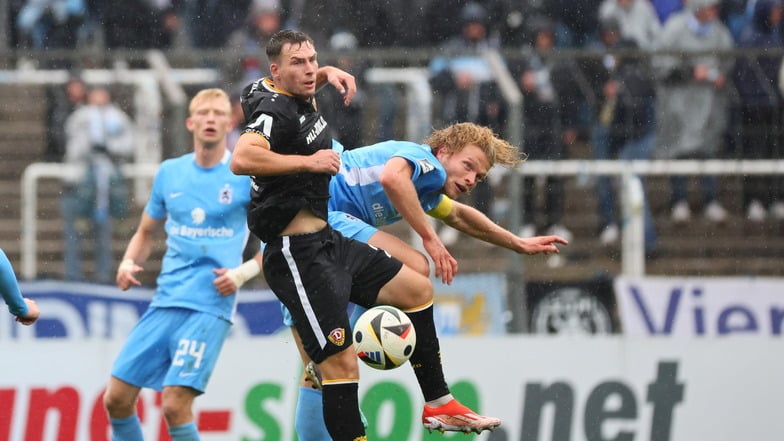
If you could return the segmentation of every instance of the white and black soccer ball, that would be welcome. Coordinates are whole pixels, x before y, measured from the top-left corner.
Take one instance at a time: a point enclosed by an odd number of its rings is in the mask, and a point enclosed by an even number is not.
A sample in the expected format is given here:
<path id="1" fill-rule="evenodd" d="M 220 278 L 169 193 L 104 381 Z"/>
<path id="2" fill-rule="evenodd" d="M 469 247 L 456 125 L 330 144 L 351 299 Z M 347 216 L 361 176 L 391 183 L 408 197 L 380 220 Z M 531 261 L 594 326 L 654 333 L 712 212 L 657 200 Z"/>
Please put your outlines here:
<path id="1" fill-rule="evenodd" d="M 397 308 L 385 305 L 370 308 L 361 315 L 355 324 L 353 330 L 353 344 L 359 358 L 370 367 L 381 370 L 393 369 L 405 363 L 413 353 L 416 342 L 416 333 L 413 325 L 407 315 Z"/>

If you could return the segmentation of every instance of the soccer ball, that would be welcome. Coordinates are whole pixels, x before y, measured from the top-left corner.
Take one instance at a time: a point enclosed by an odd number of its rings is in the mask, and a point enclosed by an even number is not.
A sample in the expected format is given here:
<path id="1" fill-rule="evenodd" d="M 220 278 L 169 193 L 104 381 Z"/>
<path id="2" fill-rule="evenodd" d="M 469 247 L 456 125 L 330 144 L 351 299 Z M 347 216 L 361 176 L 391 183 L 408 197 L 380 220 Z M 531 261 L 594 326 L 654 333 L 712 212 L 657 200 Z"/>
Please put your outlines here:
<path id="1" fill-rule="evenodd" d="M 414 351 L 416 340 L 416 335 L 414 327 L 407 315 L 397 308 L 385 305 L 371 308 L 364 312 L 358 319 L 354 326 L 353 344 L 359 358 L 370 367 L 381 370 L 387 370 L 395 368 L 405 363 Z"/>

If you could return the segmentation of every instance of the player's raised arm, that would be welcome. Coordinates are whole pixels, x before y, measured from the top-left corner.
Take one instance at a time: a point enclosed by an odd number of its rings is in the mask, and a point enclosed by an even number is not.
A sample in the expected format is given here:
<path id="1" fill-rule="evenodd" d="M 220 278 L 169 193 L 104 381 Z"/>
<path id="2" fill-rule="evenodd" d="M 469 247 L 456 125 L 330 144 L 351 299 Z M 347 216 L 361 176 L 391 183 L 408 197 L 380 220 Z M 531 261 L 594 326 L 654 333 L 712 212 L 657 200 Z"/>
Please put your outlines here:
<path id="1" fill-rule="evenodd" d="M 356 82 L 354 76 L 338 68 L 331 66 L 323 66 L 318 69 L 316 83 L 317 90 L 328 83 L 334 87 L 343 97 L 343 102 L 345 106 L 348 106 L 357 92 Z"/>
<path id="2" fill-rule="evenodd" d="M 387 196 L 394 207 L 422 239 L 423 246 L 432 259 L 435 266 L 435 276 L 441 278 L 444 283 L 450 284 L 458 270 L 457 260 L 451 255 L 428 220 L 427 216 L 422 207 L 412 179 L 413 170 L 408 160 L 401 157 L 392 157 L 386 163 L 379 180 Z"/>
<path id="3" fill-rule="evenodd" d="M 302 172 L 323 173 L 336 174 L 340 166 L 339 154 L 331 150 L 320 150 L 311 155 L 286 155 L 277 153 L 270 150 L 269 142 L 262 136 L 251 132 L 243 134 L 238 140 L 233 153 L 230 165 L 231 171 L 238 175 L 263 176 L 276 176 Z"/>
<path id="4" fill-rule="evenodd" d="M 568 245 L 568 241 L 559 236 L 540 236 L 528 238 L 520 237 L 498 225 L 480 211 L 475 208 L 453 200 L 451 213 L 442 219 L 446 224 L 477 239 L 509 249 L 519 253 L 532 254 L 543 253 L 547 254 L 560 252 L 556 245 Z"/>

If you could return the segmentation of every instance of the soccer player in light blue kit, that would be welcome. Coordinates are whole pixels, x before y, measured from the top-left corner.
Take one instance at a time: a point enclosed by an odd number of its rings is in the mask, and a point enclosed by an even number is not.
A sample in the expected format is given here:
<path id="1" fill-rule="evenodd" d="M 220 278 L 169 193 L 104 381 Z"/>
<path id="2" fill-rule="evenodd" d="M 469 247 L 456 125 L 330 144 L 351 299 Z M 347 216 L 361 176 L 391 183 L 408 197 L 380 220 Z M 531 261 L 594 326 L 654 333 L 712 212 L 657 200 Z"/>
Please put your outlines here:
<path id="1" fill-rule="evenodd" d="M 457 262 L 442 243 L 427 216 L 433 217 L 462 232 L 486 242 L 524 254 L 559 253 L 556 244 L 566 245 L 568 241 L 558 236 L 519 237 L 495 223 L 478 210 L 454 199 L 473 189 L 495 163 L 510 167 L 518 163 L 520 154 L 514 146 L 499 138 L 488 128 L 471 123 L 459 123 L 433 132 L 423 144 L 401 141 L 389 141 L 341 152 L 341 168 L 330 183 L 329 223 L 345 236 L 368 243 L 386 251 L 420 273 L 429 275 L 430 269 L 427 257 L 402 240 L 377 228 L 405 219 L 422 239 L 423 246 L 434 263 L 436 277 L 449 284 L 457 272 Z M 295 423 L 300 441 L 325 441 L 331 439 L 320 422 L 321 417 L 321 395 L 318 389 L 318 371 L 301 351 L 307 369 L 300 390 Z M 456 431 L 481 431 L 454 419 L 448 412 L 426 405 L 422 417 L 423 424 L 429 429 Z M 355 306 L 352 324 L 364 309 Z M 288 326 L 293 324 L 284 307 L 284 317 Z M 342 150 L 342 146 L 334 141 L 335 149 Z M 459 405 L 455 400 L 445 406 Z"/>
<path id="2" fill-rule="evenodd" d="M 4 301 L 7 305 L 10 313 L 15 316 L 15 320 L 24 325 L 32 325 L 38 318 L 40 314 L 37 304 L 34 300 L 23 297 L 20 290 L 17 279 L 12 266 L 4 251 L 0 248 L 0 293 Z"/>
<path id="3" fill-rule="evenodd" d="M 194 152 L 162 162 L 155 177 L 151 193 L 137 230 L 128 245 L 116 276 L 117 285 L 123 290 L 141 285 L 135 276 L 152 251 L 157 231 L 166 231 L 166 249 L 154 296 L 148 309 L 131 332 L 114 364 L 104 399 L 115 441 L 142 441 L 142 429 L 134 408 L 142 386 L 162 391 L 162 411 L 173 441 L 199 440 L 192 410 L 193 400 L 204 391 L 230 328 L 235 309 L 236 291 L 246 281 L 260 272 L 261 255 L 242 263 L 242 252 L 249 235 L 246 218 L 250 194 L 250 178 L 235 175 L 229 170 L 230 153 L 226 145 L 227 134 L 231 127 L 231 108 L 228 96 L 221 89 L 205 89 L 196 94 L 190 103 L 186 126 L 193 136 Z"/>

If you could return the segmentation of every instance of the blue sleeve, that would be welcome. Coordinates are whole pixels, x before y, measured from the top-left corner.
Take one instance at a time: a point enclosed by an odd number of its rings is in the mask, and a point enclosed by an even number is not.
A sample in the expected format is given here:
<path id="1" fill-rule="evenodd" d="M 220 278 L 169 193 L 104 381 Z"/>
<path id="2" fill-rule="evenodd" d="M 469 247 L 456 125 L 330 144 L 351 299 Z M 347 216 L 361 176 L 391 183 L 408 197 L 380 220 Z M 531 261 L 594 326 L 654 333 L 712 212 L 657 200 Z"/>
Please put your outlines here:
<path id="1" fill-rule="evenodd" d="M 0 291 L 5 302 L 8 306 L 10 313 L 17 317 L 26 315 L 28 312 L 28 308 L 21 294 L 16 277 L 10 262 L 3 250 L 0 248 Z"/>

